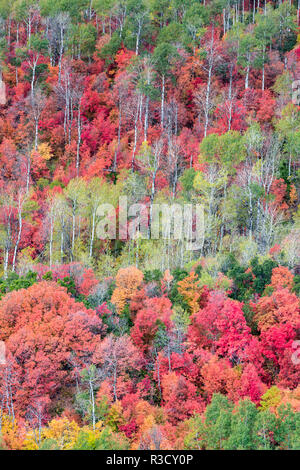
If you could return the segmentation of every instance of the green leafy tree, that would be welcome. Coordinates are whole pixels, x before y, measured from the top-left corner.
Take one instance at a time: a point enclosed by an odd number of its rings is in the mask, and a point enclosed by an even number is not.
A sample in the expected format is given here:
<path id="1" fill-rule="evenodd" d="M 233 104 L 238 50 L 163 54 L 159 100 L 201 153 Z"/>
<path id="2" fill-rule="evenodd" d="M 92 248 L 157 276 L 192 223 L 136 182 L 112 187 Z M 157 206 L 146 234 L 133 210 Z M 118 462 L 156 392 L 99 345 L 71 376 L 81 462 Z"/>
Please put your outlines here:
<path id="1" fill-rule="evenodd" d="M 171 44 L 167 43 L 160 43 L 154 50 L 153 55 L 153 59 L 155 66 L 157 72 L 161 80 L 161 128 L 165 127 L 164 126 L 164 111 L 165 95 L 165 91 L 166 79 L 170 73 L 172 66 L 174 62 L 178 57 L 177 49 Z"/>
<path id="2" fill-rule="evenodd" d="M 238 450 L 250 450 L 255 448 L 254 431 L 254 427 L 258 413 L 258 411 L 254 403 L 248 399 L 244 399 L 246 400 L 240 401 L 235 412 L 232 416 L 231 425 L 231 433 L 225 445 L 225 449 Z"/>
<path id="3" fill-rule="evenodd" d="M 254 437 L 254 444 L 256 449 L 261 450 L 274 450 L 275 446 L 274 440 L 274 436 L 276 433 L 278 422 L 274 414 L 268 410 L 260 411 L 257 416 L 254 425 L 253 429 Z"/>

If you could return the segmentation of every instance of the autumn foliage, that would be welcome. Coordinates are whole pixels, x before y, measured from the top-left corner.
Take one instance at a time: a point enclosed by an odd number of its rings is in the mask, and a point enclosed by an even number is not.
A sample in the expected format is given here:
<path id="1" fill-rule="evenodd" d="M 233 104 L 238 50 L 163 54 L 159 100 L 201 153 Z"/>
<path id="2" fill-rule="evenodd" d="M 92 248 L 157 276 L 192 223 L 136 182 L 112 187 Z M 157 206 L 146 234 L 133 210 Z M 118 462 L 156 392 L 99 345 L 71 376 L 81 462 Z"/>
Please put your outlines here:
<path id="1" fill-rule="evenodd" d="M 300 115 L 299 86 L 300 68 L 299 1 L 152 0 L 0 0 L 0 450 L 214 450 L 300 450 L 300 272 L 299 199 Z"/>

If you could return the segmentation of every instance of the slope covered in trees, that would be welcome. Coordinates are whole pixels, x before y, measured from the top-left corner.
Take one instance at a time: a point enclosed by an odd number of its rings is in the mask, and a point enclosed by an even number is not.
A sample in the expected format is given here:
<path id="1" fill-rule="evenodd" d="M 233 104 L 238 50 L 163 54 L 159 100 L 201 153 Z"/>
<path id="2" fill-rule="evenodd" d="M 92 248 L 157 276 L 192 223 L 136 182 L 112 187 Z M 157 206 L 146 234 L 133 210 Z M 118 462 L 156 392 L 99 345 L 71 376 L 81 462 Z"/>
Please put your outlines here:
<path id="1" fill-rule="evenodd" d="M 300 65 L 299 6 L 296 1 L 272 2 L 229 0 L 0 0 L 0 341 L 5 342 L 6 356 L 0 365 L 0 446 L 9 449 L 300 449 L 300 329 L 299 298 L 300 287 L 299 248 Z M 118 222 L 121 218 L 120 198 L 127 198 L 128 206 L 141 203 L 151 225 L 155 204 L 204 205 L 203 245 L 190 251 L 185 240 L 172 237 L 166 224 L 160 237 L 126 235 L 103 239 L 98 234 L 101 204 L 113 205 Z"/>

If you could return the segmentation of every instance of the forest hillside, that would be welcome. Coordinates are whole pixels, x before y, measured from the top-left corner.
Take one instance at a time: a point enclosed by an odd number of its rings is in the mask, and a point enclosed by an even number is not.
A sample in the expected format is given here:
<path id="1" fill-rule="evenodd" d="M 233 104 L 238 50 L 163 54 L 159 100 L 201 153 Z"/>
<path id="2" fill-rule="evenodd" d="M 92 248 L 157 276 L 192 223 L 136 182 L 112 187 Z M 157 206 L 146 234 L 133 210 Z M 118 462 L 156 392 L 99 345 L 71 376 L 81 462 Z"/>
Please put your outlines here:
<path id="1" fill-rule="evenodd" d="M 299 1 L 245 0 L 0 0 L 0 449 L 198 450 L 203 449 L 300 449 L 300 220 L 299 191 L 300 169 L 300 56 Z"/>

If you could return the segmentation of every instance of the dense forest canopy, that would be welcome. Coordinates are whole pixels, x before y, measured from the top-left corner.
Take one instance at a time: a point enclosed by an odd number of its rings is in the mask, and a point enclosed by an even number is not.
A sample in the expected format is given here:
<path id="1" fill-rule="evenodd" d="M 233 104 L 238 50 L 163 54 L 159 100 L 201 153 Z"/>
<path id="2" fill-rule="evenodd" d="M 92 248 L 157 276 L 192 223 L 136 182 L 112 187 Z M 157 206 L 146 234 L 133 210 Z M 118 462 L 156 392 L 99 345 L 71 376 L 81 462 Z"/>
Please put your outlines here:
<path id="1" fill-rule="evenodd" d="M 300 60 L 299 1 L 223 0 L 0 0 L 0 340 L 5 347 L 5 357 L 0 362 L 0 448 L 7 449 L 300 449 L 300 320 L 299 309 L 300 275 L 299 199 L 300 157 Z M 128 206 L 143 204 L 150 227 L 155 205 L 202 205 L 204 212 L 203 244 L 192 251 L 184 239 L 175 239 L 167 223 L 158 239 L 147 236 L 99 238 L 100 206 L 111 205 L 120 220 L 120 198 L 127 198 Z"/>

